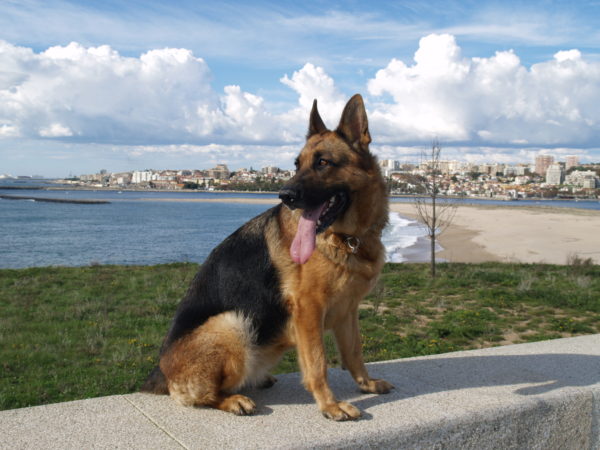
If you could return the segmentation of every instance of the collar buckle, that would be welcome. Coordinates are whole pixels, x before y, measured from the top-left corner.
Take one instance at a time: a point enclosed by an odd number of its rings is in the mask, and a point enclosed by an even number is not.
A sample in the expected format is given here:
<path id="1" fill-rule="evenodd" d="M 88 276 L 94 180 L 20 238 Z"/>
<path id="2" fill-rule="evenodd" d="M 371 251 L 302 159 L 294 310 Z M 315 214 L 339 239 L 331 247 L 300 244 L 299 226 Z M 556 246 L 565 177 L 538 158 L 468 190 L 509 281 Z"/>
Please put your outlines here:
<path id="1" fill-rule="evenodd" d="M 360 242 L 359 238 L 352 236 L 347 236 L 344 241 L 350 250 L 351 254 L 356 254 L 359 248 L 360 244 Z"/>

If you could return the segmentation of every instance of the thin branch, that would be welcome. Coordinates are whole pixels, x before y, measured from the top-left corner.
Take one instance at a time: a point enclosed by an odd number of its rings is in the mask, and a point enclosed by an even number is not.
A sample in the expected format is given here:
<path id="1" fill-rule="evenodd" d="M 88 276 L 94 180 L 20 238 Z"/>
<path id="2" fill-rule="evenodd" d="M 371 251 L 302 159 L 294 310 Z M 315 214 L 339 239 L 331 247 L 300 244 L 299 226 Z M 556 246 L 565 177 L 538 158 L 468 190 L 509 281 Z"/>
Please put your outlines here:
<path id="1" fill-rule="evenodd" d="M 429 237 L 431 241 L 431 275 L 435 278 L 435 238 L 445 231 L 451 224 L 455 216 L 458 205 L 455 201 L 444 199 L 444 201 L 438 201 L 440 194 L 439 185 L 442 183 L 438 179 L 441 174 L 441 147 L 438 141 L 434 140 L 431 146 L 430 152 L 422 151 L 420 165 L 425 171 L 421 187 L 425 194 L 423 197 L 414 197 L 414 205 L 419 221 L 425 225 Z"/>

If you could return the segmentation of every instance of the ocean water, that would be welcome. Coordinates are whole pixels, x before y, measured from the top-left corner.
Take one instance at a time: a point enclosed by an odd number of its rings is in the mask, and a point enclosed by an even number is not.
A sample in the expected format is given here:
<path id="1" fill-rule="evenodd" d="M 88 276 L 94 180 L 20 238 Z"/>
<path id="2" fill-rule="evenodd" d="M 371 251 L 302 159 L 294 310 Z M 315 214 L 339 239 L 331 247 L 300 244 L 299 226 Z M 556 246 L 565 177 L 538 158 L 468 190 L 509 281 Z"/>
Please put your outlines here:
<path id="1" fill-rule="evenodd" d="M 19 268 L 56 265 L 65 266 L 82 266 L 92 264 L 146 265 L 181 261 L 202 262 L 214 247 L 245 222 L 271 207 L 263 204 L 186 202 L 160 200 L 167 198 L 214 197 L 220 194 L 198 194 L 131 192 L 33 191 L 0 191 L 0 194 L 57 198 L 99 199 L 110 200 L 109 204 L 84 205 L 80 204 L 38 202 L 31 200 L 0 200 L 0 268 Z M 420 261 L 427 257 L 424 232 L 417 223 L 392 214 L 390 224 L 383 235 L 390 261 Z"/>
<path id="2" fill-rule="evenodd" d="M 71 199 L 110 200 L 109 204 L 88 205 L 61 203 L 49 203 L 26 200 L 0 200 L 0 268 L 16 268 L 57 265 L 66 266 L 82 266 L 92 264 L 112 264 L 145 265 L 184 261 L 203 262 L 213 248 L 245 222 L 269 208 L 270 205 L 220 202 L 210 203 L 197 202 L 163 201 L 167 199 L 213 198 L 217 199 L 221 196 L 247 198 L 276 198 L 276 194 L 230 194 L 199 192 L 138 192 L 59 190 L 10 190 L 0 188 L 0 194 Z M 389 225 L 382 236 L 389 262 L 420 262 L 429 260 L 429 241 L 424 227 L 417 222 L 392 212 Z M 466 200 L 465 203 L 496 204 L 515 206 L 548 205 L 600 209 L 599 201 L 580 202 L 528 201 L 508 202 L 478 201 Z M 412 201 L 409 199 L 392 199 L 392 201 Z"/>
<path id="3" fill-rule="evenodd" d="M 386 249 L 386 258 L 388 262 L 428 262 L 430 259 L 430 241 L 427 235 L 427 227 L 414 220 L 403 217 L 397 213 L 391 212 L 389 219 L 389 223 L 382 236 L 382 241 Z M 436 251 L 442 250 L 442 247 L 436 243 Z"/>

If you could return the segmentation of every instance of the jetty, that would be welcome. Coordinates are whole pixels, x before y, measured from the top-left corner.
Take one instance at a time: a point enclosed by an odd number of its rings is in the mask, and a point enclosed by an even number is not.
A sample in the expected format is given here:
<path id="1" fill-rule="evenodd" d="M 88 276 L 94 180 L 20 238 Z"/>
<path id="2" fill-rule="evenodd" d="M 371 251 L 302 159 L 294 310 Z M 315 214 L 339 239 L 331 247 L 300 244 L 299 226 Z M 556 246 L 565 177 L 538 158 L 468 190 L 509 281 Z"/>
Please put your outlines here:
<path id="1" fill-rule="evenodd" d="M 13 200 L 32 200 L 38 202 L 64 203 L 75 204 L 107 204 L 111 201 L 103 200 L 79 199 L 63 199 L 53 198 L 39 197 L 27 196 L 5 195 L 0 195 L 0 199 Z"/>

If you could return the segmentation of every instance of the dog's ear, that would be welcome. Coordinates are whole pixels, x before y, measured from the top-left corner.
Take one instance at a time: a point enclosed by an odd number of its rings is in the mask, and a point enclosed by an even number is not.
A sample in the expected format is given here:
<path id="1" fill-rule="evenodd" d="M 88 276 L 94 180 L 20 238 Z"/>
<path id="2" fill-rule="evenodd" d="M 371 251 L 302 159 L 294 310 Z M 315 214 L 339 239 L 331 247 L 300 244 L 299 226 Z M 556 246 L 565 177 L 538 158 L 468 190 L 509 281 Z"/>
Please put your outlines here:
<path id="1" fill-rule="evenodd" d="M 309 127 L 307 135 L 307 139 L 313 135 L 318 134 L 322 132 L 327 130 L 325 125 L 319 114 L 317 107 L 317 99 L 314 99 L 309 121 Z"/>
<path id="2" fill-rule="evenodd" d="M 338 127 L 336 132 L 341 135 L 350 142 L 353 147 L 357 150 L 368 150 L 368 145 L 371 141 L 370 134 L 368 128 L 368 122 L 363 100 L 361 94 L 355 94 L 348 102 L 345 107 Z"/>

